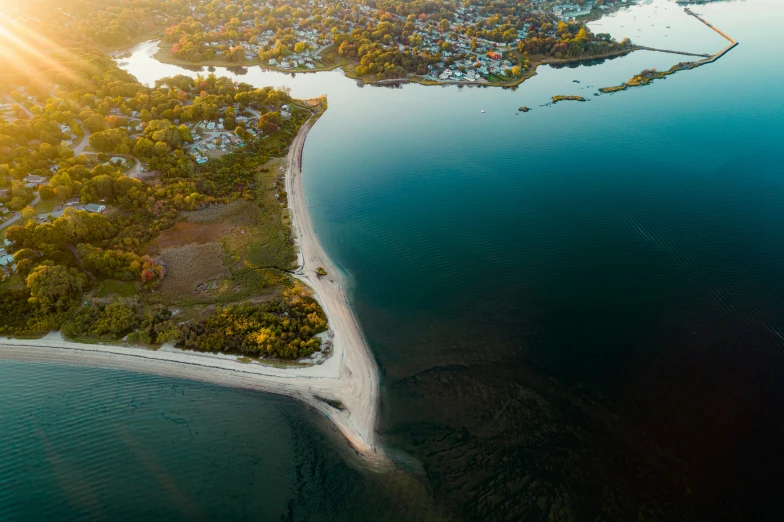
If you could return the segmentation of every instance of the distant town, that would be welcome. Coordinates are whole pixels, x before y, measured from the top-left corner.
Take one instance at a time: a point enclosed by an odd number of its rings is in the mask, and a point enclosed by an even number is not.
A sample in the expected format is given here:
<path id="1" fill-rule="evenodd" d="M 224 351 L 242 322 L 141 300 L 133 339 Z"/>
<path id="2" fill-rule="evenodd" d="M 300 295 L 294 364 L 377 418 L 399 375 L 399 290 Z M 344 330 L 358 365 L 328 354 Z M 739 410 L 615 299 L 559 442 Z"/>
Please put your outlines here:
<path id="1" fill-rule="evenodd" d="M 338 2 L 280 0 L 237 3 L 230 0 L 206 3 L 185 0 L 163 6 L 155 2 L 136 4 L 135 8 L 109 12 L 89 10 L 65 12 L 60 7 L 46 20 L 18 17 L 17 22 L 52 25 L 63 40 L 83 39 L 85 33 L 92 34 L 95 43 L 114 48 L 128 46 L 147 38 L 162 38 L 161 50 L 156 57 L 163 62 L 214 65 L 258 65 L 283 71 L 308 72 L 341 67 L 350 75 L 368 82 L 387 80 L 414 79 L 433 83 L 454 82 L 505 84 L 517 82 L 538 63 L 549 60 L 570 60 L 622 52 L 631 46 L 629 41 L 617 42 L 608 34 L 593 34 L 581 20 L 619 7 L 632 4 L 633 0 L 576 0 L 568 2 L 537 0 L 522 4 L 506 0 L 492 0 L 467 4 L 453 0 L 435 4 L 406 3 L 399 0 L 385 0 L 372 3 L 342 0 Z"/>

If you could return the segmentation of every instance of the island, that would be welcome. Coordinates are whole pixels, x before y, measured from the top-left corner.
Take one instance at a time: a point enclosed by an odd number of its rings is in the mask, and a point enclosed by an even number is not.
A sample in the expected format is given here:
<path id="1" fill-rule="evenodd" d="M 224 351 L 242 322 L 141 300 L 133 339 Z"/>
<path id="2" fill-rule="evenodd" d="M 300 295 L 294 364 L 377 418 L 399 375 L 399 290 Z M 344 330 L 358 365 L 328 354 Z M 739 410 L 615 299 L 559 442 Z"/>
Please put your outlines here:
<path id="1" fill-rule="evenodd" d="M 584 97 L 575 95 L 556 95 L 552 97 L 552 103 L 554 104 L 563 101 L 574 101 L 583 102 L 588 101 Z"/>

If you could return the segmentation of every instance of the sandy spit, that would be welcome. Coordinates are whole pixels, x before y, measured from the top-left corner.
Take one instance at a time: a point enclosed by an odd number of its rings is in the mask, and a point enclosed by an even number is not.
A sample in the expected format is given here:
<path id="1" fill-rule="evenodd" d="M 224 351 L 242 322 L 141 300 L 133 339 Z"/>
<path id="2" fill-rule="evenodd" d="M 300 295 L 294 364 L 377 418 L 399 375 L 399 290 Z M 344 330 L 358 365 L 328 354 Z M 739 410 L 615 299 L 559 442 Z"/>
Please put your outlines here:
<path id="1" fill-rule="evenodd" d="M 300 130 L 289 150 L 286 183 L 293 227 L 301 265 L 295 276 L 312 288 L 328 317 L 333 344 L 332 355 L 323 363 L 305 367 L 289 368 L 239 362 L 233 357 L 170 349 L 155 350 L 109 345 L 75 343 L 64 340 L 60 334 L 53 333 L 41 339 L 29 340 L 0 338 L 0 359 L 47 362 L 137 371 L 263 391 L 292 397 L 301 400 L 325 415 L 346 438 L 353 448 L 370 463 L 381 464 L 386 460 L 376 440 L 379 385 L 377 366 L 348 303 L 343 277 L 326 254 L 313 230 L 302 186 L 302 152 L 307 134 L 313 124 L 309 121 Z M 327 269 L 327 276 L 319 278 L 315 273 L 318 266 Z M 342 402 L 343 410 L 330 405 L 324 399 Z"/>

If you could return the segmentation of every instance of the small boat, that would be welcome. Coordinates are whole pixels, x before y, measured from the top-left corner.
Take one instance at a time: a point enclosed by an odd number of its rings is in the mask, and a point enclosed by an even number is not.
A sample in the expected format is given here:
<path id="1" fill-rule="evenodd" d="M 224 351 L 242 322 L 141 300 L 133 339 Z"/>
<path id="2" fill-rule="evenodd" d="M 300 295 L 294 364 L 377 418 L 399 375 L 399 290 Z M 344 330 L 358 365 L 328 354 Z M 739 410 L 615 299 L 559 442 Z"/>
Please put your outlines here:
<path id="1" fill-rule="evenodd" d="M 482 110 L 479 112 L 484 113 L 485 113 L 485 110 Z"/>

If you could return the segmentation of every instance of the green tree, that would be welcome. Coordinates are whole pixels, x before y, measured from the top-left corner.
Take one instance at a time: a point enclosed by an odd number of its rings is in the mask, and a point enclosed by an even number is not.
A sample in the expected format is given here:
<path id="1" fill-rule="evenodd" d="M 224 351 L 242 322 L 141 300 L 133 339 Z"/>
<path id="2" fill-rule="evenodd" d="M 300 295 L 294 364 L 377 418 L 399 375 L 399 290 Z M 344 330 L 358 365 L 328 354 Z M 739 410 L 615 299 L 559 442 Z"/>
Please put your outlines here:
<path id="1" fill-rule="evenodd" d="M 251 140 L 252 139 L 252 135 L 245 129 L 243 127 L 237 126 L 235 129 L 235 134 L 245 141 L 247 142 Z"/>
<path id="2" fill-rule="evenodd" d="M 40 265 L 32 270 L 26 279 L 26 284 L 30 292 L 30 302 L 39 306 L 44 309 L 48 309 L 52 307 L 60 308 L 69 301 L 79 296 L 87 286 L 87 277 L 75 269 L 57 265 Z"/>
<path id="3" fill-rule="evenodd" d="M 37 213 L 33 207 L 27 206 L 20 211 L 20 216 L 21 220 L 20 223 L 24 225 L 26 223 L 30 221 L 35 220 Z"/>
<path id="4" fill-rule="evenodd" d="M 154 144 L 153 150 L 153 154 L 158 157 L 161 158 L 165 157 L 169 154 L 170 150 L 169 146 L 164 142 L 160 141 Z"/>
<path id="5" fill-rule="evenodd" d="M 17 262 L 16 271 L 17 275 L 23 280 L 27 277 L 34 267 L 36 263 L 30 259 L 23 259 Z"/>
<path id="6" fill-rule="evenodd" d="M 186 125 L 178 125 L 177 129 L 183 142 L 191 142 L 193 141 L 190 130 L 189 129 Z"/>
<path id="7" fill-rule="evenodd" d="M 258 124 L 258 128 L 267 135 L 274 134 L 272 133 L 276 132 L 280 124 L 282 124 L 282 119 L 279 113 L 274 111 L 262 115 L 259 119 Z"/>
<path id="8" fill-rule="evenodd" d="M 152 157 L 153 153 L 154 143 L 150 140 L 146 138 L 142 138 L 137 141 L 133 151 L 135 156 L 142 158 L 148 158 Z"/>
<path id="9" fill-rule="evenodd" d="M 110 129 L 92 134 L 89 139 L 89 142 L 92 147 L 101 152 L 112 152 L 125 142 L 127 136 L 124 130 L 118 129 Z"/>
<path id="10" fill-rule="evenodd" d="M 83 121 L 83 127 L 88 130 L 92 133 L 101 131 L 106 128 L 106 122 L 103 116 L 97 114 L 93 114 Z"/>

